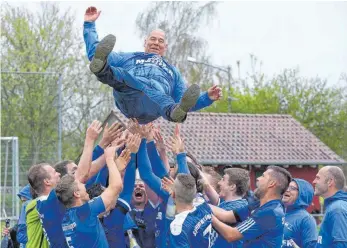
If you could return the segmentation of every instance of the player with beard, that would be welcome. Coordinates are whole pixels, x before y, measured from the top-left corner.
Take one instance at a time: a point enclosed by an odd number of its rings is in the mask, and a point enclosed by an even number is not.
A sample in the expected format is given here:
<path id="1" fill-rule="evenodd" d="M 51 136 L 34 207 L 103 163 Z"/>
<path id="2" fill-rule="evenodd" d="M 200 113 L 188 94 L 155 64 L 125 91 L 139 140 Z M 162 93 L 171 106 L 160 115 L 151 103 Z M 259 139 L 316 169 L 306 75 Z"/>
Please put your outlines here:
<path id="1" fill-rule="evenodd" d="M 281 201 L 283 195 L 292 179 L 290 173 L 283 168 L 276 166 L 269 166 L 265 172 L 261 176 L 257 178 L 257 188 L 255 192 L 256 197 L 260 200 L 260 207 L 250 213 L 248 207 L 244 207 L 233 211 L 227 211 L 212 205 L 211 206 L 214 215 L 212 222 L 215 229 L 229 242 L 237 241 L 242 239 L 244 243 L 242 247 L 263 248 L 267 248 L 271 247 L 276 248 L 281 247 L 283 238 L 284 220 L 284 207 Z M 235 227 L 231 227 L 223 223 L 232 224 L 241 221 L 243 221 Z"/>

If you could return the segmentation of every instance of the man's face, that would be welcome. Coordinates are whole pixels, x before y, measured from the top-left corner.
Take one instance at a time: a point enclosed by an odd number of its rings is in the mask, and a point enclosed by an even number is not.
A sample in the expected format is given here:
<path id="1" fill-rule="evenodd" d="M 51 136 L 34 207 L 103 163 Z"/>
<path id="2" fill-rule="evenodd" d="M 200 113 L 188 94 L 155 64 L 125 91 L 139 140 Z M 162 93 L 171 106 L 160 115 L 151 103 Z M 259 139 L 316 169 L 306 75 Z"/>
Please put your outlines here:
<path id="1" fill-rule="evenodd" d="M 47 179 L 51 187 L 52 186 L 54 189 L 59 182 L 60 180 L 60 173 L 56 172 L 56 171 L 53 167 L 49 165 L 45 165 L 44 168 L 46 171 L 48 175 L 48 178 L 50 179 Z"/>
<path id="2" fill-rule="evenodd" d="M 220 181 L 218 183 L 220 190 L 220 197 L 224 199 L 225 199 L 225 198 L 231 190 L 231 185 L 229 185 L 229 176 L 228 174 L 224 174 L 224 175 Z"/>
<path id="3" fill-rule="evenodd" d="M 317 196 L 321 196 L 327 193 L 328 191 L 328 183 L 329 179 L 327 176 L 327 169 L 323 167 L 324 168 L 320 169 L 315 178 L 313 182 L 314 188 L 314 194 Z"/>
<path id="4" fill-rule="evenodd" d="M 77 185 L 78 191 L 76 192 L 78 192 L 83 203 L 85 203 L 89 201 L 90 199 L 89 195 L 86 190 L 85 184 L 82 183 L 77 180 L 74 181 L 78 184 Z"/>
<path id="5" fill-rule="evenodd" d="M 291 181 L 288 188 L 287 189 L 283 196 L 282 201 L 286 206 L 293 205 L 297 199 L 299 194 L 299 189 L 297 183 L 295 181 Z"/>
<path id="6" fill-rule="evenodd" d="M 269 180 L 270 182 L 270 175 L 268 170 L 266 170 L 261 176 L 257 178 L 256 183 L 257 188 L 256 189 L 254 193 L 257 198 L 260 199 L 264 196 L 267 191 Z"/>
<path id="7" fill-rule="evenodd" d="M 77 169 L 77 165 L 74 163 L 70 163 L 66 165 L 67 173 L 67 174 L 71 175 L 75 175 L 75 173 Z"/>
<path id="8" fill-rule="evenodd" d="M 133 200 L 134 205 L 138 205 L 144 203 L 146 200 L 146 195 L 145 186 L 143 182 L 139 181 L 137 181 L 136 183 L 135 181 L 134 189 L 132 197 L 132 202 Z"/>
<path id="9" fill-rule="evenodd" d="M 146 38 L 144 46 L 146 54 L 147 53 L 153 53 L 158 54 L 162 56 L 164 56 L 165 52 L 166 52 L 167 46 L 165 37 L 165 33 L 159 30 L 155 30 L 150 33 L 150 35 Z"/>

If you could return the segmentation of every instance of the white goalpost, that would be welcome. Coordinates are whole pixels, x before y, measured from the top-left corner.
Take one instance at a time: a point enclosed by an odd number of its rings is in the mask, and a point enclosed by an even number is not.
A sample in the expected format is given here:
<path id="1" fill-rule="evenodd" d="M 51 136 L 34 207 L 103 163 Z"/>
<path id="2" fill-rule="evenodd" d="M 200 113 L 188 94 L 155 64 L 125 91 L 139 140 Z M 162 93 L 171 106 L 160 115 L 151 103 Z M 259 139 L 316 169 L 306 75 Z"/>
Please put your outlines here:
<path id="1" fill-rule="evenodd" d="M 18 137 L 0 137 L 1 143 L 1 158 L 0 162 L 1 166 L 0 171 L 0 209 L 1 207 L 0 216 L 0 221 L 4 221 L 6 219 L 10 219 L 12 222 L 18 220 L 20 212 L 20 200 L 17 195 L 19 191 L 19 150 Z"/>

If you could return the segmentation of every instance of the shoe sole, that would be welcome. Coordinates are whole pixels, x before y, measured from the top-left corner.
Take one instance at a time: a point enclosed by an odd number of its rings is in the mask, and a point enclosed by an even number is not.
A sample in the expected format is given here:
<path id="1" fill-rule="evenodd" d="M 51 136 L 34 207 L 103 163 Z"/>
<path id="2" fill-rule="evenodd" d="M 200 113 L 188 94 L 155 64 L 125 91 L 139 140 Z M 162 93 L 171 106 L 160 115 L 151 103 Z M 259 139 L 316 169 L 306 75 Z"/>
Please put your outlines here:
<path id="1" fill-rule="evenodd" d="M 108 56 L 112 51 L 114 47 L 116 42 L 116 38 L 115 36 L 110 34 L 103 38 L 97 46 L 96 49 L 95 54 L 90 64 L 90 69 L 93 73 L 97 73 L 101 71 L 104 67 L 107 61 Z"/>
<path id="2" fill-rule="evenodd" d="M 194 107 L 200 95 L 200 87 L 196 84 L 194 84 L 188 88 L 184 94 L 178 107 L 175 109 L 171 118 L 176 121 L 179 122 L 183 121 L 185 117 L 191 108 Z"/>

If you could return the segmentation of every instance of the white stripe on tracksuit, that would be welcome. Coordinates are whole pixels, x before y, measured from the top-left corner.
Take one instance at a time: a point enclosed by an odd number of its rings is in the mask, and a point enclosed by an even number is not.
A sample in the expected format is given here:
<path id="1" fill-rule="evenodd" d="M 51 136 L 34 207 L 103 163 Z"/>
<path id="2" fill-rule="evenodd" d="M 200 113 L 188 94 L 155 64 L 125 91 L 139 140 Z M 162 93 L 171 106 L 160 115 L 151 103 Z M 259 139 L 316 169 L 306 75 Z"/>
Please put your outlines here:
<path id="1" fill-rule="evenodd" d="M 255 224 L 255 222 L 252 218 L 248 218 L 247 220 L 242 223 L 237 228 L 240 233 L 242 233 L 249 229 L 251 227 Z"/>

